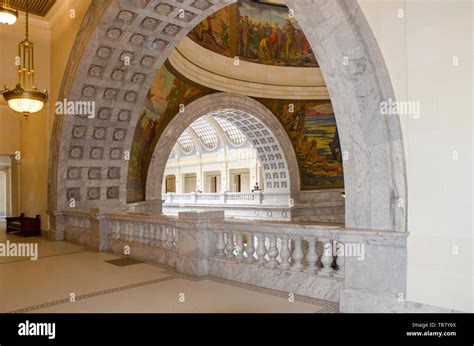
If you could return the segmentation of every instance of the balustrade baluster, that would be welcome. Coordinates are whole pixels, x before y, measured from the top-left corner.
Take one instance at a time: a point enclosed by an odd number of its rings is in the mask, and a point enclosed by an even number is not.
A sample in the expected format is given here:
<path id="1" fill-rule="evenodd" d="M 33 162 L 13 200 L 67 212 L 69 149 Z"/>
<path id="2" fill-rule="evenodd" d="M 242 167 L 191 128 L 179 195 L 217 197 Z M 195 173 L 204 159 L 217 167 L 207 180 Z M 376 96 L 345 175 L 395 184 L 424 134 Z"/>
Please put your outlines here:
<path id="1" fill-rule="evenodd" d="M 172 228 L 170 227 L 166 227 L 168 228 L 167 233 L 167 244 L 166 244 L 168 248 L 173 248 L 174 239 L 173 234 Z"/>
<path id="2" fill-rule="evenodd" d="M 278 264 L 277 258 L 278 254 L 278 250 L 276 242 L 277 242 L 276 237 L 275 235 L 270 235 L 269 238 L 269 248 L 267 254 L 269 258 L 268 265 L 275 269 Z"/>
<path id="3" fill-rule="evenodd" d="M 145 224 L 144 226 L 145 230 L 144 232 L 145 236 L 144 243 L 146 245 L 150 245 L 152 242 L 152 232 L 151 225 L 149 224 Z"/>
<path id="4" fill-rule="evenodd" d="M 173 228 L 172 226 L 173 232 L 174 246 L 178 246 L 177 245 L 179 241 L 179 233 L 178 228 L 173 226 Z"/>
<path id="5" fill-rule="evenodd" d="M 334 275 L 335 277 L 339 277 L 340 278 L 344 277 L 344 273 L 345 257 L 344 245 L 338 242 L 337 241 L 336 250 L 337 257 L 336 260 L 337 269 Z"/>
<path id="6" fill-rule="evenodd" d="M 137 242 L 141 244 L 145 243 L 145 231 L 143 227 L 140 227 L 138 231 L 138 237 Z"/>
<path id="7" fill-rule="evenodd" d="M 236 259 L 240 261 L 244 259 L 243 252 L 244 251 L 243 246 L 243 235 L 241 232 L 237 232 L 236 235 L 237 240 L 237 244 L 236 248 L 237 252 Z"/>
<path id="8" fill-rule="evenodd" d="M 125 235 L 125 224 L 124 222 L 120 222 L 119 225 L 119 238 L 117 239 L 122 240 L 123 240 Z"/>
<path id="9" fill-rule="evenodd" d="M 161 226 L 161 245 L 162 247 L 166 247 L 167 235 L 167 226 Z"/>
<path id="10" fill-rule="evenodd" d="M 293 264 L 292 269 L 299 272 L 303 270 L 303 264 L 302 259 L 303 261 L 304 255 L 302 249 L 302 241 L 301 237 L 297 237 L 293 238 L 295 246 L 292 257 L 293 261 Z"/>
<path id="11" fill-rule="evenodd" d="M 334 271 L 332 267 L 331 266 L 333 262 L 332 244 L 332 240 L 324 240 L 324 248 L 323 253 L 321 258 L 321 262 L 323 266 L 319 273 L 321 275 L 327 276 L 331 276 L 332 275 Z"/>
<path id="12" fill-rule="evenodd" d="M 227 237 L 226 250 L 226 257 L 230 259 L 234 258 L 234 252 L 233 254 L 234 248 L 233 234 L 232 232 L 228 232 L 227 234 L 226 232 Z"/>
<path id="13" fill-rule="evenodd" d="M 114 240 L 118 240 L 120 236 L 119 232 L 120 230 L 119 223 L 115 221 L 113 221 L 111 222 L 112 228 L 112 237 Z"/>
<path id="14" fill-rule="evenodd" d="M 161 232 L 160 231 L 160 226 L 155 224 L 151 226 L 152 228 L 152 245 L 155 247 L 159 245 L 160 241 Z"/>
<path id="15" fill-rule="evenodd" d="M 252 262 L 256 261 L 255 260 L 254 255 L 255 251 L 254 242 L 254 237 L 253 233 L 248 233 L 247 243 L 246 250 L 247 257 L 247 261 Z"/>
<path id="16" fill-rule="evenodd" d="M 132 225 L 131 223 L 127 223 L 125 231 L 125 240 L 126 242 L 130 242 L 131 234 L 131 229 Z"/>
<path id="17" fill-rule="evenodd" d="M 217 254 L 218 257 L 224 257 L 225 253 L 224 252 L 225 246 L 224 237 L 224 233 L 220 231 L 218 231 L 217 234 L 217 242 L 216 246 Z"/>
<path id="18" fill-rule="evenodd" d="M 280 265 L 282 269 L 288 269 L 290 266 L 290 262 L 291 253 L 289 249 L 288 240 L 289 242 L 289 238 L 287 235 L 283 235 L 285 236 L 282 236 L 282 247 L 280 253 L 281 260 L 281 264 Z"/>
<path id="19" fill-rule="evenodd" d="M 258 234 L 257 239 L 258 239 L 257 250 L 258 261 L 260 265 L 264 265 L 266 264 L 266 260 L 265 258 L 267 251 L 265 244 L 265 238 L 264 234 Z"/>
<path id="20" fill-rule="evenodd" d="M 129 235 L 129 240 L 132 244 L 135 240 L 136 225 L 134 222 L 131 227 L 131 229 Z"/>
<path id="21" fill-rule="evenodd" d="M 307 267 L 305 271 L 309 273 L 313 274 L 317 273 L 318 270 L 317 263 L 318 258 L 316 250 L 317 239 L 315 238 L 312 238 L 308 239 L 308 251 L 306 255 L 306 257 Z"/>

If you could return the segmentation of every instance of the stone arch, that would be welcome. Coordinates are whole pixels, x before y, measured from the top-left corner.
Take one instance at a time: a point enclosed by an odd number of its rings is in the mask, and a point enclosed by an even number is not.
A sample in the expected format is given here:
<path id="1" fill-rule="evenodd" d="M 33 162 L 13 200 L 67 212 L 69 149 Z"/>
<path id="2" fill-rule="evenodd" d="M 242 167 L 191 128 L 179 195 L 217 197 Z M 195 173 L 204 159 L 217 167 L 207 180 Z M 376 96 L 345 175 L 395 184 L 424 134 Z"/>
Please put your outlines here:
<path id="1" fill-rule="evenodd" d="M 135 126 L 148 91 L 157 72 L 171 51 L 187 33 L 203 19 L 233 1 L 215 0 L 168 0 L 164 1 L 136 0 L 94 0 L 80 29 L 64 78 L 58 100 L 95 101 L 99 107 L 95 119 L 77 116 L 56 116 L 51 145 L 49 184 L 49 210 L 67 209 L 69 197 L 77 199 L 76 208 L 85 209 L 93 207 L 112 208 L 125 205 L 128 161 L 123 160 L 123 154 L 130 150 Z M 377 43 L 356 1 L 334 0 L 285 0 L 296 16 L 317 56 L 327 84 L 335 111 L 343 150 L 347 155 L 344 163 L 346 202 L 346 227 L 401 231 L 406 231 L 406 177 L 402 138 L 398 116 L 380 116 L 380 102 L 394 97 L 390 79 Z"/>
<path id="2" fill-rule="evenodd" d="M 168 157 L 173 147 L 184 130 L 190 126 L 195 120 L 205 115 L 223 117 L 232 122 L 250 139 L 257 152 L 263 168 L 265 187 L 266 191 L 293 192 L 299 191 L 299 175 L 297 159 L 291 142 L 285 130 L 271 111 L 254 99 L 242 95 L 223 93 L 216 93 L 201 98 L 187 105 L 184 113 L 176 115 L 167 126 L 157 143 L 148 171 L 146 190 L 146 201 L 161 200 L 161 196 L 163 176 Z M 271 160 L 274 166 L 264 166 L 269 163 L 269 155 L 273 156 Z"/>

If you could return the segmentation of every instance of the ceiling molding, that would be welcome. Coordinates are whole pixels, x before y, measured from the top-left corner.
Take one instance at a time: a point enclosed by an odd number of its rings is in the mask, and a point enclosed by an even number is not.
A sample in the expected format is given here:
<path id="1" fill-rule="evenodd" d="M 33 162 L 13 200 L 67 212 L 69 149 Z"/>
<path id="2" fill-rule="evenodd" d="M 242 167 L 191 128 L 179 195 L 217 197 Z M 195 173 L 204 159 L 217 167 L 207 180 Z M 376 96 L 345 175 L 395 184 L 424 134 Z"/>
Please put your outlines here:
<path id="1" fill-rule="evenodd" d="M 279 99 L 324 100 L 330 99 L 320 68 L 306 68 L 271 66 L 241 61 L 239 67 L 234 68 L 234 59 L 222 56 L 198 45 L 188 38 L 184 38 L 179 45 L 169 56 L 169 61 L 173 68 L 183 76 L 196 83 L 216 90 L 255 97 Z"/>
<path id="2" fill-rule="evenodd" d="M 56 2 L 56 0 L 11 0 L 9 2 L 9 6 L 14 9 L 24 12 L 26 11 L 26 5 L 28 1 L 28 8 L 29 14 L 38 16 L 45 17 L 54 5 Z"/>
<path id="3" fill-rule="evenodd" d="M 69 9 L 71 9 L 74 0 L 60 0 L 62 1 L 57 1 L 54 5 L 49 11 L 46 17 L 42 17 L 35 15 L 30 14 L 29 19 L 29 24 L 32 26 L 38 27 L 51 30 L 54 26 Z M 18 23 L 25 24 L 25 16 L 24 12 L 19 12 Z"/>

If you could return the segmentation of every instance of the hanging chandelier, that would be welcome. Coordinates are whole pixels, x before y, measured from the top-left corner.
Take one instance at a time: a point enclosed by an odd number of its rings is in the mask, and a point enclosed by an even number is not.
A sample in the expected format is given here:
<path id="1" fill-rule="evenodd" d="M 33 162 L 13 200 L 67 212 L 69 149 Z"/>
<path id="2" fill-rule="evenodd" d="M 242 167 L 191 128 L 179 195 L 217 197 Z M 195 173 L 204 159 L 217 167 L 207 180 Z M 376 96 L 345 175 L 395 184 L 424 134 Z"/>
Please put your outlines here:
<path id="1" fill-rule="evenodd" d="M 6 0 L 1 3 L 0 4 L 0 24 L 5 24 L 10 25 L 14 24 L 17 20 L 18 16 L 18 12 L 13 10 L 10 6 L 9 4 L 9 0 Z"/>
<path id="2" fill-rule="evenodd" d="M 19 53 L 17 59 L 19 82 L 13 90 L 9 90 L 5 85 L 3 96 L 11 109 L 22 114 L 26 117 L 43 109 L 48 97 L 46 89 L 43 91 L 39 91 L 36 86 L 35 81 L 34 54 L 34 45 L 28 38 L 28 0 L 26 0 L 26 10 L 25 39 L 19 43 L 18 48 Z"/>

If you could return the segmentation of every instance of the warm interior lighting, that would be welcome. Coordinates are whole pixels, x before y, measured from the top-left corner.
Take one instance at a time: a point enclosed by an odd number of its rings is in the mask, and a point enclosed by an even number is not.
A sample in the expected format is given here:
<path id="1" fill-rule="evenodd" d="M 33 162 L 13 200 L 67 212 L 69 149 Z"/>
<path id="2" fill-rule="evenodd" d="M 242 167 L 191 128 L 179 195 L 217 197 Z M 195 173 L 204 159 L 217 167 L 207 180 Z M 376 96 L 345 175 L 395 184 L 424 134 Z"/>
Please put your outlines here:
<path id="1" fill-rule="evenodd" d="M 47 94 L 45 93 L 33 90 L 26 90 L 22 89 L 20 85 L 17 85 L 15 89 L 4 92 L 3 96 L 8 103 L 9 107 L 15 111 L 27 115 L 38 112 L 43 108 L 45 103 L 47 99 Z"/>
<path id="2" fill-rule="evenodd" d="M 18 70 L 19 82 L 13 90 L 9 90 L 6 86 L 3 95 L 8 104 L 11 109 L 22 114 L 26 117 L 43 109 L 48 97 L 46 90 L 42 91 L 38 90 L 35 83 L 34 52 L 34 44 L 28 40 L 28 0 L 26 0 L 26 7 L 25 40 L 19 43 L 18 48 Z"/>
<path id="3" fill-rule="evenodd" d="M 18 16 L 18 12 L 13 10 L 9 5 L 9 1 L 5 0 L 4 2 L 0 3 L 0 23 L 2 24 L 13 25 L 17 20 Z"/>

